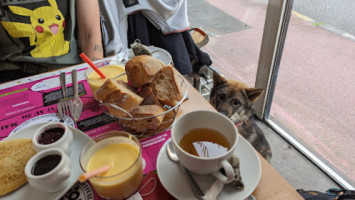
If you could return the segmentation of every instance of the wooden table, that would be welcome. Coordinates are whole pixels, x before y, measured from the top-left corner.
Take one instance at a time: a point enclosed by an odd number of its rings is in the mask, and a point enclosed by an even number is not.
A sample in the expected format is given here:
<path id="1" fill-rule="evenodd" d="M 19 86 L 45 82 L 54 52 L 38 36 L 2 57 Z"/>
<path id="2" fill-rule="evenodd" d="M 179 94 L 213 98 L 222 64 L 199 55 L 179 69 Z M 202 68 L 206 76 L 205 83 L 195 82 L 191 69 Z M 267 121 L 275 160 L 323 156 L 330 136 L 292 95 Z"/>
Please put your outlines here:
<path id="1" fill-rule="evenodd" d="M 256 189 L 253 194 L 258 200 L 284 200 L 303 199 L 289 183 L 268 163 L 263 157 L 259 155 L 261 163 L 262 172 L 260 181 Z M 184 113 L 195 110 L 215 110 L 202 96 L 191 84 L 187 83 L 188 85 L 188 93 L 189 99 L 182 104 L 179 109 L 178 116 Z M 11 87 L 15 85 L 22 84 L 20 80 L 19 80 L 5 84 L 1 84 L 0 89 Z M 62 70 L 69 72 L 75 68 L 81 67 L 77 65 Z M 46 74 L 39 75 L 43 78 L 51 76 L 51 73 L 46 73 Z M 59 74 L 59 70 L 52 73 L 52 75 Z M 47 112 L 47 107 L 43 112 Z M 38 76 L 30 78 L 34 79 Z"/>
<path id="2" fill-rule="evenodd" d="M 262 200 L 294 200 L 298 199 L 302 200 L 303 199 L 298 193 L 278 172 L 259 154 L 258 154 L 261 162 L 261 166 L 262 170 L 260 181 L 256 189 L 253 194 L 257 199 Z M 178 116 L 186 112 L 197 110 L 215 110 L 207 100 L 196 90 L 194 88 L 191 84 L 188 84 L 188 92 L 189 100 L 185 101 L 180 107 L 179 111 Z"/>

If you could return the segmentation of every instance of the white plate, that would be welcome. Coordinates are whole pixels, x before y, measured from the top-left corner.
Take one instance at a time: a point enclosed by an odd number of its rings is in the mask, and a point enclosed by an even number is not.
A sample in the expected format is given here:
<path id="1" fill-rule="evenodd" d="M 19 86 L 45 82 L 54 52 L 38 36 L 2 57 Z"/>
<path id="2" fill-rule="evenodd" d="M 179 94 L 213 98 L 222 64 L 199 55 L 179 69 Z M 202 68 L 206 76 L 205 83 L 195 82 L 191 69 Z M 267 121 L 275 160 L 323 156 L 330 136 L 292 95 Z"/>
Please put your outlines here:
<path id="1" fill-rule="evenodd" d="M 88 142 L 92 141 L 92 139 L 84 133 L 77 129 L 72 127 L 70 127 L 73 133 L 73 142 L 71 146 L 71 152 L 69 156 L 71 161 L 71 175 L 69 179 L 69 182 L 66 187 L 59 191 L 54 193 L 50 193 L 34 188 L 27 183 L 20 188 L 11 193 L 4 196 L 0 198 L 5 200 L 26 199 L 59 199 L 63 195 L 77 182 L 78 178 L 83 172 L 80 166 L 79 161 L 81 150 Z M 45 123 L 40 123 L 25 128 L 20 130 L 4 139 L 3 141 L 18 138 L 32 138 L 35 131 L 37 129 Z"/>
<path id="2" fill-rule="evenodd" d="M 261 173 L 261 167 L 259 158 L 256 152 L 249 142 L 240 136 L 239 138 L 235 152 L 240 160 L 240 168 L 241 172 L 242 180 L 245 186 L 244 189 L 245 190 L 237 191 L 232 187 L 226 185 L 218 197 L 219 199 L 228 200 L 242 200 L 248 197 L 255 189 L 260 179 Z M 191 189 L 188 183 L 177 164 L 170 160 L 167 156 L 166 150 L 166 146 L 171 139 L 169 139 L 162 147 L 158 155 L 157 162 L 157 173 L 160 180 L 165 189 L 173 196 L 178 199 L 189 200 L 193 200 L 197 199 L 193 194 Z M 215 180 L 216 179 L 211 176 L 194 175 L 193 176 L 198 183 L 202 190 L 206 192 Z"/>

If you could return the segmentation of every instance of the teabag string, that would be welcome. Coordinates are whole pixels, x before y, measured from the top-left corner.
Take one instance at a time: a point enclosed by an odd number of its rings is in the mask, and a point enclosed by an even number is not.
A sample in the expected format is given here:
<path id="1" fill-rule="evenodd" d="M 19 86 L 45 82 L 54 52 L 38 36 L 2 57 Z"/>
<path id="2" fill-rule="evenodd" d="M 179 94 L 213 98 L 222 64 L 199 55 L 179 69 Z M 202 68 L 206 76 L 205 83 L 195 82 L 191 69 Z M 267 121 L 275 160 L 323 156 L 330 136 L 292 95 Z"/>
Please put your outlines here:
<path id="1" fill-rule="evenodd" d="M 234 155 L 228 160 L 232 166 L 234 170 L 235 178 L 232 182 L 228 184 L 235 188 L 236 190 L 240 190 L 244 189 L 244 184 L 243 184 L 240 172 L 240 164 L 239 159 L 236 155 L 232 154 Z M 216 179 L 215 181 L 207 191 L 205 194 L 206 195 L 202 198 L 205 200 L 216 200 L 218 195 L 219 195 L 222 190 L 224 186 L 224 182 L 223 184 L 219 179 Z M 224 171 L 225 170 L 220 171 L 223 173 Z"/>

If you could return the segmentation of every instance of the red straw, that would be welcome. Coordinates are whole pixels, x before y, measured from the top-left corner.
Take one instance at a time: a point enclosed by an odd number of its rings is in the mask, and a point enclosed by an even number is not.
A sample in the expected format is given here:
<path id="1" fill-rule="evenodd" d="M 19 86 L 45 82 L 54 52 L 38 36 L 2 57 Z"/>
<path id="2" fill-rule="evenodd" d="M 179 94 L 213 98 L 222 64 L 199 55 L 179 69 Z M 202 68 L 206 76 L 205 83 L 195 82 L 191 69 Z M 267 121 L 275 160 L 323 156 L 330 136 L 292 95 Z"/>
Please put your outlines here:
<path id="1" fill-rule="evenodd" d="M 101 78 L 105 79 L 106 77 L 98 68 L 84 53 L 81 53 L 80 56 L 83 60 L 99 74 Z"/>

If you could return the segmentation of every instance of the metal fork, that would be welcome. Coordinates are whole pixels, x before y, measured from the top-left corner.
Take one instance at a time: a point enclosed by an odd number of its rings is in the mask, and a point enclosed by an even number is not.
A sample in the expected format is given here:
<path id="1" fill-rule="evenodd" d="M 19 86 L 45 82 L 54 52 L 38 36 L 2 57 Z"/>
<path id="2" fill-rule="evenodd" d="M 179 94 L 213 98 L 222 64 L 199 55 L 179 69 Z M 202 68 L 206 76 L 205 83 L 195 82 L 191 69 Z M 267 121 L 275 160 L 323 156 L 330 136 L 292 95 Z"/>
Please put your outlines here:
<path id="1" fill-rule="evenodd" d="M 63 122 L 64 122 L 64 117 L 65 115 L 70 116 L 70 113 L 72 113 L 72 107 L 73 107 L 72 103 L 70 99 L 66 97 L 67 90 L 66 89 L 66 85 L 65 72 L 62 72 L 60 75 L 60 83 L 62 88 L 63 98 L 58 102 L 57 107 L 59 113 L 60 121 Z"/>

